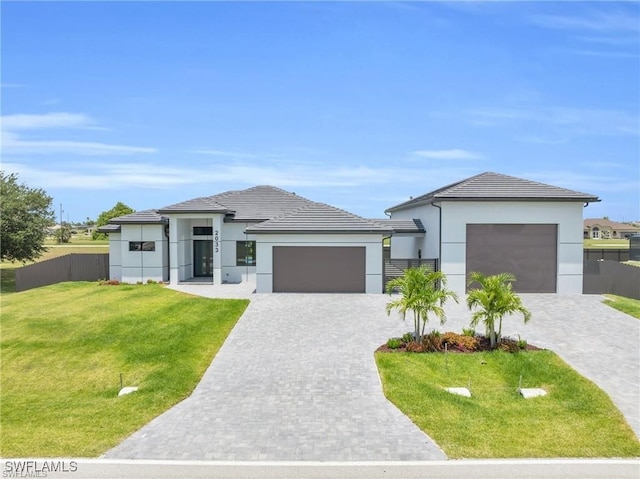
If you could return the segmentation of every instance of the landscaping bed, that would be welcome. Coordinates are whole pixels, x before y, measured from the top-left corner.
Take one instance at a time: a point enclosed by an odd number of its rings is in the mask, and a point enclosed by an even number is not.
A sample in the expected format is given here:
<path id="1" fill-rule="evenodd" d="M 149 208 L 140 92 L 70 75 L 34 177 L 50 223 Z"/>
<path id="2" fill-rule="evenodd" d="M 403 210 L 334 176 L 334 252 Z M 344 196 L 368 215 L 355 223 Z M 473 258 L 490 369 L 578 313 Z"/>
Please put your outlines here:
<path id="1" fill-rule="evenodd" d="M 447 352 L 461 354 L 469 354 L 494 350 L 494 349 L 514 353 L 520 351 L 537 351 L 543 349 L 520 338 L 516 339 L 508 337 L 501 338 L 498 342 L 496 348 L 492 348 L 488 337 L 482 335 L 468 334 L 460 334 L 452 332 L 439 333 L 435 331 L 425 335 L 421 343 L 414 341 L 412 333 L 407 333 L 401 338 L 392 338 L 378 348 L 376 352 L 388 353 L 401 352 L 428 353 L 442 353 Z"/>

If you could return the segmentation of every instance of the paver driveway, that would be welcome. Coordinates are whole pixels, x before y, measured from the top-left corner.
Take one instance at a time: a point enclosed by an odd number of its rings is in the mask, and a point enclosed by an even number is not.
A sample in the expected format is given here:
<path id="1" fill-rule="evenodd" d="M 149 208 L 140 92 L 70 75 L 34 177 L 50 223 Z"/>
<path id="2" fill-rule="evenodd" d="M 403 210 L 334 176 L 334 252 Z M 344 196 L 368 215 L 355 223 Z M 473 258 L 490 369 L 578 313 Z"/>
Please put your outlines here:
<path id="1" fill-rule="evenodd" d="M 381 295 L 253 295 L 251 304 L 228 338 L 192 396 L 156 419 L 106 454 L 110 458 L 248 460 L 423 460 L 444 459 L 444 454 L 382 395 L 372 351 L 390 336 L 399 335 L 411 328 L 410 324 L 402 323 L 393 313 L 390 319 L 383 310 L 389 296 Z M 607 391 L 640 438 L 640 321 L 603 305 L 600 296 L 523 295 L 524 304 L 533 312 L 533 319 L 525 326 L 519 318 L 506 319 L 503 329 L 506 335 L 519 334 L 530 342 L 555 351 L 572 366 Z M 440 330 L 459 331 L 469 323 L 470 314 L 464 304 L 447 306 L 448 323 Z"/>
<path id="2" fill-rule="evenodd" d="M 156 419 L 106 454 L 110 458 L 243 460 L 430 460 L 447 458 L 437 446 L 383 396 L 372 352 L 389 337 L 406 331 L 406 326 L 395 317 L 389 318 L 383 310 L 388 298 L 383 295 L 253 295 L 251 303 L 221 349 L 192 396 Z"/>

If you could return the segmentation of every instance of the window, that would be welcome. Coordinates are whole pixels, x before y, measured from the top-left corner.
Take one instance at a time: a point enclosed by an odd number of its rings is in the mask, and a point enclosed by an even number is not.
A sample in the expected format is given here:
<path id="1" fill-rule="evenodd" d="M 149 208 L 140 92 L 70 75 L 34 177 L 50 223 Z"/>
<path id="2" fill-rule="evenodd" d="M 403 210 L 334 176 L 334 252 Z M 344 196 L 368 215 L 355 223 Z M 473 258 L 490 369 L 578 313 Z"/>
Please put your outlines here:
<path id="1" fill-rule="evenodd" d="M 129 242 L 129 251 L 155 251 L 155 241 L 147 241 L 145 242 Z"/>
<path id="2" fill-rule="evenodd" d="M 250 266 L 256 264 L 256 241 L 236 241 L 236 266 Z"/>
<path id="3" fill-rule="evenodd" d="M 195 236 L 206 235 L 210 236 L 213 234 L 211 226 L 206 226 L 202 227 L 193 227 L 193 235 Z"/>

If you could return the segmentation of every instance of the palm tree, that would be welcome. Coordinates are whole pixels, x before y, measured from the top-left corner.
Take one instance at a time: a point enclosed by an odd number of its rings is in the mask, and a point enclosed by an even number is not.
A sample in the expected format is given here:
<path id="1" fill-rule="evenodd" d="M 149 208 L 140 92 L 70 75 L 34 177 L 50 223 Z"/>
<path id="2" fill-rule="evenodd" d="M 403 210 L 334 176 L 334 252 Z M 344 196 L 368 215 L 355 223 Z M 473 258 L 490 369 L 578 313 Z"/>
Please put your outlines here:
<path id="1" fill-rule="evenodd" d="M 516 280 L 515 276 L 509 273 L 501 273 L 497 275 L 486 276 L 478 272 L 471 272 L 469 284 L 477 283 L 481 286 L 468 292 L 467 305 L 470 310 L 478 309 L 472 314 L 471 326 L 475 328 L 481 320 L 484 324 L 490 340 L 491 347 L 495 349 L 497 342 L 501 336 L 502 323 L 504 316 L 516 313 L 521 313 L 526 324 L 531 317 L 531 313 L 524 307 L 520 298 L 512 289 L 512 283 Z M 496 320 L 498 324 L 498 329 L 496 333 Z"/>
<path id="2" fill-rule="evenodd" d="M 418 268 L 410 268 L 404 271 L 404 275 L 388 282 L 386 286 L 387 293 L 391 294 L 398 289 L 402 293 L 400 297 L 389 302 L 386 306 L 387 315 L 394 309 L 398 310 L 404 320 L 408 311 L 412 311 L 414 323 L 414 339 L 419 342 L 423 336 L 430 312 L 439 318 L 442 325 L 446 320 L 446 315 L 443 307 L 447 300 L 451 298 L 458 302 L 457 295 L 452 291 L 446 289 L 446 276 L 440 271 L 429 272 L 424 265 Z"/>

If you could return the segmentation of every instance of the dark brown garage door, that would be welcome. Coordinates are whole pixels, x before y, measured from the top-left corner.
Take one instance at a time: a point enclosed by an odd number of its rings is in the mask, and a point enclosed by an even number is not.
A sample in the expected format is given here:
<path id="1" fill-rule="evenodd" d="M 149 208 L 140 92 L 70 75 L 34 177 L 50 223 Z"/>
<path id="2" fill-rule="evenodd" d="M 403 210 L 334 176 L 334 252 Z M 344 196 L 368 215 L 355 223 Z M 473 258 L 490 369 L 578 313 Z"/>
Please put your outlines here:
<path id="1" fill-rule="evenodd" d="M 553 224 L 468 224 L 466 244 L 466 273 L 477 271 L 489 275 L 507 272 L 514 274 L 517 280 L 513 285 L 515 291 L 526 293 L 555 293 L 557 277 L 557 225 Z"/>
<path id="2" fill-rule="evenodd" d="M 365 247 L 278 247 L 273 247 L 273 292 L 280 292 L 349 293 L 365 293 L 365 265 L 366 251 Z"/>

